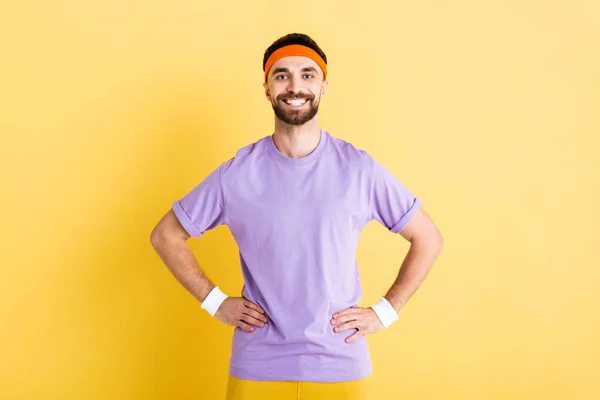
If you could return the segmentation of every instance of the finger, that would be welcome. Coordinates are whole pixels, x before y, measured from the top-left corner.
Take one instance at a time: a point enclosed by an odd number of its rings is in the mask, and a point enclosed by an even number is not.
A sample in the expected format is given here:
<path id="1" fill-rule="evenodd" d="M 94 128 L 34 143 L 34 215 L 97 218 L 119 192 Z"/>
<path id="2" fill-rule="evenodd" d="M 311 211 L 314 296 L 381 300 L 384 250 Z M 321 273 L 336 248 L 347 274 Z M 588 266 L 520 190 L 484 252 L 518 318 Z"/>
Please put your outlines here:
<path id="1" fill-rule="evenodd" d="M 265 323 L 247 314 L 243 314 L 242 318 L 241 319 L 249 323 L 259 327 L 263 327 Z"/>
<path id="2" fill-rule="evenodd" d="M 357 332 L 350 336 L 345 339 L 345 342 L 348 343 L 349 343 L 364 335 L 364 333 L 362 330 L 358 330 Z"/>
<path id="3" fill-rule="evenodd" d="M 239 321 L 238 322 L 238 326 L 244 330 L 250 332 L 254 331 L 254 327 L 253 327 L 241 320 Z"/>
<path id="4" fill-rule="evenodd" d="M 352 321 L 354 322 L 349 322 L 339 326 L 335 327 L 334 330 L 335 332 L 339 332 L 345 330 L 353 328 L 357 328 L 359 326 L 359 322 L 357 321 Z"/>
<path id="5" fill-rule="evenodd" d="M 264 322 L 264 323 L 268 323 L 267 318 L 264 314 L 262 314 L 257 311 L 247 308 L 244 312 L 244 313 Z"/>
<path id="6" fill-rule="evenodd" d="M 339 316 L 331 320 L 332 325 L 336 325 L 340 323 L 348 321 L 357 320 L 359 316 L 358 314 L 344 314 L 346 315 Z"/>
<path id="7" fill-rule="evenodd" d="M 262 313 L 265 313 L 263 309 L 258 305 L 251 302 L 252 301 L 245 300 L 244 303 L 245 306 L 249 308 L 251 308 Z"/>
<path id="8" fill-rule="evenodd" d="M 352 307 L 351 307 L 334 314 L 333 317 L 334 318 L 348 314 L 354 314 L 357 310 L 356 308 Z"/>

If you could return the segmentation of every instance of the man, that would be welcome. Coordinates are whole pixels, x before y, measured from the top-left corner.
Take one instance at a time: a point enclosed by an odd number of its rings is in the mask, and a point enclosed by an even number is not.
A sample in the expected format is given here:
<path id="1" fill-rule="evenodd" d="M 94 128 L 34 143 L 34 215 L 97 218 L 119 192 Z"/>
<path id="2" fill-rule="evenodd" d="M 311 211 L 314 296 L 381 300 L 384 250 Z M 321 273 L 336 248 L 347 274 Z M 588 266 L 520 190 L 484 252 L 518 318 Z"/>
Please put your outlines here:
<path id="1" fill-rule="evenodd" d="M 263 61 L 265 94 L 275 112 L 275 128 L 272 134 L 238 150 L 234 157 L 223 163 L 173 205 L 152 232 L 151 242 L 166 265 L 183 286 L 199 300 L 210 315 L 227 324 L 235 326 L 229 370 L 228 399 L 269 398 L 269 391 L 279 399 L 296 399 L 302 389 L 304 399 L 318 398 L 323 383 L 327 383 L 327 393 L 338 389 L 335 399 L 367 399 L 369 395 L 362 385 L 373 370 L 365 335 L 382 330 L 398 319 L 398 313 L 424 279 L 443 246 L 442 236 L 421 205 L 422 200 L 416 197 L 384 167 L 366 152 L 320 128 L 317 109 L 327 90 L 327 57 L 314 41 L 305 34 L 289 34 L 275 41 L 265 52 Z M 397 278 L 386 295 L 375 305 L 365 308 L 356 306 L 362 295 L 356 253 L 360 231 L 374 219 L 412 243 Z M 228 226 L 238 245 L 244 284 L 240 297 L 229 297 L 210 281 L 200 269 L 186 242 L 189 237 L 197 237 L 223 223 Z"/>

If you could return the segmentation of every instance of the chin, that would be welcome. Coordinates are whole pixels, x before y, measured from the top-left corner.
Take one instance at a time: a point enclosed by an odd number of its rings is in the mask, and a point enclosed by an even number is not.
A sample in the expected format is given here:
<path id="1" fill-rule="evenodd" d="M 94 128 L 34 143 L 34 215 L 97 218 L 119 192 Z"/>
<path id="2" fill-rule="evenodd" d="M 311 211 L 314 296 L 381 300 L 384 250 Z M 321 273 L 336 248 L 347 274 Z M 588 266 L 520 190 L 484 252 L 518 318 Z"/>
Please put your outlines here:
<path id="1" fill-rule="evenodd" d="M 278 110 L 274 109 L 276 117 L 283 122 L 289 125 L 297 126 L 301 126 L 310 121 L 317 115 L 317 109 L 304 110 L 300 112 L 296 112 L 288 113 L 287 110 L 279 109 Z"/>

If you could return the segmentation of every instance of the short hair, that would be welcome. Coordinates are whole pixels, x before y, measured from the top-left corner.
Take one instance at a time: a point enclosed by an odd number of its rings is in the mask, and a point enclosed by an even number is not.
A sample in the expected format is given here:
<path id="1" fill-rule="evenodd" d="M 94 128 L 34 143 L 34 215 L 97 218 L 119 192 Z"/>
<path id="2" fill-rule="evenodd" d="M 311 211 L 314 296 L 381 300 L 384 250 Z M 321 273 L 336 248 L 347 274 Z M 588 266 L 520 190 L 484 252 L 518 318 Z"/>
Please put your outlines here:
<path id="1" fill-rule="evenodd" d="M 315 41 L 312 38 L 305 34 L 299 33 L 290 33 L 278 39 L 270 45 L 267 49 L 264 54 L 263 61 L 263 71 L 267 61 L 271 54 L 280 48 L 289 45 L 296 44 L 303 45 L 310 48 L 319 54 L 327 65 L 327 58 L 325 54 Z"/>

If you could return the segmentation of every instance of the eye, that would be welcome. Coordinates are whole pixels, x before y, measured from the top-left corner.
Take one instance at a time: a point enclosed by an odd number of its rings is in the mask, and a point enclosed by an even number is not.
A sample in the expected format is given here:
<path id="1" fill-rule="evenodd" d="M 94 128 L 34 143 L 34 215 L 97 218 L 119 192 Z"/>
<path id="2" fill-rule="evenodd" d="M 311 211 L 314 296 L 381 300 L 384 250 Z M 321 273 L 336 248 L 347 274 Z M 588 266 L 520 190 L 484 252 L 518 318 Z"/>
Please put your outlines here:
<path id="1" fill-rule="evenodd" d="M 284 78 L 287 76 L 283 75 L 279 75 L 274 78 L 277 80 L 282 80 L 278 78 Z"/>
<path id="2" fill-rule="evenodd" d="M 311 74 L 305 74 L 304 76 L 315 77 Z"/>

